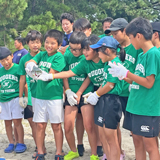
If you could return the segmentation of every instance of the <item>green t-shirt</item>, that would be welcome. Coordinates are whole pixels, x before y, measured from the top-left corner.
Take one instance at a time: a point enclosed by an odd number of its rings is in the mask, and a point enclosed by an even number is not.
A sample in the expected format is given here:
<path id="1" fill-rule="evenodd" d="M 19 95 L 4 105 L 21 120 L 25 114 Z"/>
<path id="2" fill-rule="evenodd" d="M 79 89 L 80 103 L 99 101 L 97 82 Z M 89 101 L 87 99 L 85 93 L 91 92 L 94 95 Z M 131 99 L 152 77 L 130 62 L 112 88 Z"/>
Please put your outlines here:
<path id="1" fill-rule="evenodd" d="M 62 79 L 54 79 L 56 80 L 48 81 L 44 81 L 38 80 L 37 83 L 37 87 L 36 98 L 45 100 L 49 100 L 62 99 L 63 97 L 63 84 Z M 65 61 L 64 56 L 59 52 L 58 52 L 51 56 L 48 55 L 47 51 L 43 51 L 45 52 L 41 52 L 34 57 L 33 60 L 35 60 L 40 69 L 49 73 L 51 68 L 56 71 L 61 72 L 64 68 L 66 64 Z"/>
<path id="2" fill-rule="evenodd" d="M 140 50 L 136 50 L 132 44 L 130 44 L 130 45 L 124 48 L 124 49 L 126 53 L 125 62 L 124 60 L 123 64 L 129 71 L 130 69 L 130 72 L 134 73 L 136 65 L 137 58 L 140 53 L 143 52 L 140 48 Z M 123 90 L 121 94 L 119 95 L 123 97 L 128 97 L 129 95 L 129 83 L 127 83 L 127 82 L 123 80 L 124 82 L 123 86 Z"/>
<path id="3" fill-rule="evenodd" d="M 12 67 L 8 70 L 7 71 L 4 67 L 0 68 L 0 83 L 1 87 L 0 102 L 7 102 L 13 99 L 14 98 L 19 97 L 19 81 L 20 77 L 17 73 L 18 67 L 19 67 L 17 63 L 16 65 L 15 62 Z"/>
<path id="4" fill-rule="evenodd" d="M 160 52 L 160 47 L 158 49 Z"/>
<path id="5" fill-rule="evenodd" d="M 143 86 L 140 85 L 133 81 L 132 86 L 131 84 L 131 89 L 127 105 L 126 111 L 130 112 L 130 113 L 138 115 L 153 116 L 160 116 L 160 91 L 159 87 L 160 79 L 160 51 L 155 47 L 153 47 L 144 54 L 143 53 L 139 54 L 137 61 L 136 69 L 134 74 L 139 76 L 142 77 L 146 77 L 152 75 L 152 74 L 155 75 L 155 81 L 153 86 L 151 87 L 153 88 L 148 89 Z"/>
<path id="6" fill-rule="evenodd" d="M 18 72 L 19 75 L 26 75 L 25 67 L 25 63 L 30 60 L 34 58 L 29 54 L 31 53 L 29 53 L 27 54 L 21 58 L 19 65 Z M 28 86 L 30 86 L 30 91 L 28 88 L 28 92 L 32 91 L 31 92 L 31 96 L 35 98 L 36 98 L 36 93 L 37 81 L 32 78 L 28 76 L 29 77 L 29 81 L 27 81 Z"/>
<path id="7" fill-rule="evenodd" d="M 65 52 L 64 56 L 66 64 L 66 66 L 64 70 L 66 70 L 66 71 L 70 70 L 80 63 L 81 60 L 85 59 L 85 56 L 83 55 L 78 56 L 80 57 L 75 57 L 70 51 L 70 50 L 68 51 L 67 49 L 67 52 Z M 69 86 L 72 91 L 76 93 L 79 89 L 87 76 L 86 72 L 85 74 L 81 74 L 80 76 L 76 76 L 69 78 L 68 79 Z M 90 84 L 83 93 L 84 94 L 89 93 L 87 92 L 92 92 L 93 90 L 93 85 L 91 82 Z"/>
<path id="8" fill-rule="evenodd" d="M 90 79 L 94 86 L 100 87 L 103 81 L 103 77 L 104 63 L 103 64 L 101 60 L 100 59 L 98 63 L 93 62 L 92 60 L 87 60 L 85 59 L 83 60 L 76 66 L 72 69 L 71 69 L 73 73 L 76 73 L 74 74 L 79 75 L 87 73 L 89 78 L 90 78 Z"/>
<path id="9" fill-rule="evenodd" d="M 109 63 L 107 61 L 104 66 L 104 70 L 103 77 L 104 81 L 103 79 L 102 87 L 103 87 L 105 86 L 107 82 L 115 83 L 115 84 L 114 88 L 107 93 L 108 94 L 114 94 L 119 95 L 122 91 L 123 85 L 123 81 L 121 81 L 116 77 L 112 77 L 111 73 L 110 75 L 108 69 L 111 67 L 107 64 Z M 114 61 L 117 65 L 117 63 L 121 63 L 120 59 L 117 57 L 112 60 L 111 59 L 112 64 Z"/>

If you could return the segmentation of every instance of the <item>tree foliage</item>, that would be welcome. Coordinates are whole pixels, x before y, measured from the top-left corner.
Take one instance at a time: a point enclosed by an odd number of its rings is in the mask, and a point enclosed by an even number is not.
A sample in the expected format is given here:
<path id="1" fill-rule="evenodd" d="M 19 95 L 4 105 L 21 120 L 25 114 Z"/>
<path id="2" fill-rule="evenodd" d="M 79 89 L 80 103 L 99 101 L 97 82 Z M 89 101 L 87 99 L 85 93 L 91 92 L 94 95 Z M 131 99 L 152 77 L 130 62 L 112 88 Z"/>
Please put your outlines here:
<path id="1" fill-rule="evenodd" d="M 126 18 L 130 22 L 134 18 L 140 16 L 148 19 L 151 21 L 158 21 L 160 18 L 160 0 L 79 0 L 81 1 L 73 0 L 11 0 L 3 1 L 5 0 L 0 0 L 0 21 L 1 19 L 0 28 L 0 47 L 5 45 L 9 47 L 13 52 L 14 48 L 14 38 L 19 35 L 25 37 L 28 31 L 32 29 L 35 29 L 39 31 L 44 35 L 47 30 L 55 28 L 55 29 L 62 30 L 60 20 L 60 15 L 65 12 L 68 12 L 74 15 L 75 19 L 83 17 L 87 18 L 91 22 L 92 28 L 93 33 L 98 35 L 103 33 L 102 29 L 102 25 L 101 23 L 103 19 L 109 16 L 113 18 L 113 19 L 121 17 Z"/>

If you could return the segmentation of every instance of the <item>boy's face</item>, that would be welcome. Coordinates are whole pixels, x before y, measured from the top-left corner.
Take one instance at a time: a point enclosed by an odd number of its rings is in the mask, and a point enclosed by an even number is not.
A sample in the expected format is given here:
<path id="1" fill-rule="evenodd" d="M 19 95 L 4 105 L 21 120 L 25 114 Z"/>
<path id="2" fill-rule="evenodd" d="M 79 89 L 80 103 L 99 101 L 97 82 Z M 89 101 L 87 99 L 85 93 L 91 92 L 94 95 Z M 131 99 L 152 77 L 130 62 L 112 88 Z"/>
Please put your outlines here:
<path id="1" fill-rule="evenodd" d="M 86 48 L 87 49 L 83 49 L 83 53 L 87 61 L 88 60 L 92 60 L 98 56 L 97 52 L 93 50 L 93 49 L 89 47 L 88 49 Z"/>
<path id="2" fill-rule="evenodd" d="M 55 54 L 61 45 L 58 45 L 58 44 L 57 40 L 52 37 L 47 37 L 45 41 L 44 46 L 49 55 Z"/>
<path id="3" fill-rule="evenodd" d="M 72 32 L 73 28 L 73 23 L 72 23 L 68 20 L 67 19 L 63 19 L 62 22 L 62 27 L 64 32 L 68 34 Z"/>
<path id="4" fill-rule="evenodd" d="M 5 58 L 1 60 L 0 61 L 0 62 L 5 69 L 7 70 L 11 68 L 12 64 L 13 55 L 10 55 Z"/>
<path id="5" fill-rule="evenodd" d="M 41 47 L 41 41 L 38 39 L 32 41 L 30 40 L 28 44 L 28 45 L 31 51 L 31 52 L 38 53 Z"/>
<path id="6" fill-rule="evenodd" d="M 111 23 L 106 21 L 106 22 L 103 23 L 103 31 L 104 31 L 110 28 Z"/>
<path id="7" fill-rule="evenodd" d="M 76 57 L 80 57 L 78 56 L 82 55 L 82 53 L 81 44 L 75 44 L 69 43 L 71 53 Z"/>
<path id="8" fill-rule="evenodd" d="M 140 40 L 137 34 L 135 37 L 131 34 L 129 36 L 130 41 L 136 50 L 140 49 L 139 43 L 140 45 Z"/>
<path id="9" fill-rule="evenodd" d="M 123 32 L 120 30 L 116 30 L 118 31 L 111 31 L 112 36 L 113 34 L 113 38 L 115 38 L 121 45 L 125 40 L 125 35 L 126 37 L 125 30 Z"/>
<path id="10" fill-rule="evenodd" d="M 15 40 L 14 43 L 16 49 L 19 49 L 21 45 L 21 44 L 22 43 L 17 40 Z"/>

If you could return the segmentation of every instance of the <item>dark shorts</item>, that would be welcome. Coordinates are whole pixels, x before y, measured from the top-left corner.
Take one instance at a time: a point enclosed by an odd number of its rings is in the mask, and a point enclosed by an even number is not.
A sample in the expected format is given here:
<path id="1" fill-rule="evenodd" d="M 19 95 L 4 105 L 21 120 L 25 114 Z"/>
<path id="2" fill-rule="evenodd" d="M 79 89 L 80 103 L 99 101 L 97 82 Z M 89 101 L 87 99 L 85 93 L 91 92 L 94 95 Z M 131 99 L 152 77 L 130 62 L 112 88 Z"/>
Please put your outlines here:
<path id="1" fill-rule="evenodd" d="M 27 106 L 24 110 L 24 119 L 33 118 L 33 111 L 32 106 L 28 105 Z"/>
<path id="2" fill-rule="evenodd" d="M 100 97 L 98 102 L 94 109 L 94 120 L 96 125 L 103 127 L 104 124 L 106 128 L 113 129 L 117 129 L 118 124 L 120 121 L 122 114 L 122 110 L 120 100 L 118 95 L 110 94 L 106 94 Z"/>
<path id="3" fill-rule="evenodd" d="M 80 101 L 78 105 L 74 105 L 78 108 L 78 113 L 81 113 L 81 108 L 83 105 L 87 105 L 84 103 L 84 99 L 81 95 L 81 97 Z M 67 97 L 66 97 L 64 105 L 64 108 L 67 104 L 68 105 L 70 106 L 69 101 L 68 103 Z"/>
<path id="4" fill-rule="evenodd" d="M 137 115 L 130 113 L 126 111 L 126 114 L 124 120 L 123 126 L 124 128 L 133 132 L 133 134 L 138 135 L 145 137 L 157 137 L 159 133 L 159 128 L 160 116 L 149 116 Z"/>
<path id="5" fill-rule="evenodd" d="M 119 97 L 121 103 L 122 109 L 123 114 L 125 115 L 127 103 L 128 101 L 128 97 L 124 97 L 120 96 Z"/>

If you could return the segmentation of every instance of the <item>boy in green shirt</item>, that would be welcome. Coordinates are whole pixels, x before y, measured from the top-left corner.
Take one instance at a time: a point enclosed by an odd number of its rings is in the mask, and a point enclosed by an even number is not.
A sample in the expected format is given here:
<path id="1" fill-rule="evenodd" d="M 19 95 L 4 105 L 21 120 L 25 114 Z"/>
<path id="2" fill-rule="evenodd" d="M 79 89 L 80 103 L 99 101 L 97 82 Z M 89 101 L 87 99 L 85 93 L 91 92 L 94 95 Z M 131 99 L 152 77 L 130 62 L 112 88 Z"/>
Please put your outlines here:
<path id="1" fill-rule="evenodd" d="M 30 60 L 37 54 L 41 51 L 40 50 L 43 40 L 43 37 L 41 33 L 35 30 L 30 30 L 32 31 L 29 31 L 26 37 L 26 42 L 29 47 L 30 51 L 30 53 L 29 53 L 23 57 L 22 58 L 20 61 L 18 71 L 19 76 L 20 74 L 19 92 L 19 102 L 22 107 L 24 105 L 25 97 L 23 97 L 23 94 L 26 83 L 27 83 L 28 89 L 28 101 L 31 103 L 29 104 L 28 102 L 28 104 L 24 111 L 24 118 L 27 119 L 32 129 L 32 134 L 36 145 L 36 125 L 33 121 L 33 115 L 35 104 L 36 92 L 37 82 L 32 78 L 27 75 L 26 77 L 25 64 L 25 63 Z M 35 155 L 31 156 L 34 157 L 35 157 Z"/>
<path id="2" fill-rule="evenodd" d="M 10 142 L 9 146 L 3 151 L 6 153 L 10 153 L 14 151 L 17 153 L 21 153 L 25 151 L 27 148 L 25 144 L 24 143 L 24 133 L 23 128 L 21 123 L 22 119 L 24 116 L 24 108 L 22 108 L 19 104 L 19 81 L 20 77 L 17 73 L 17 70 L 19 66 L 16 64 L 12 63 L 13 56 L 8 48 L 4 47 L 0 47 L 0 62 L 3 66 L 0 70 L 0 92 L 1 90 L 0 99 L 0 107 L 1 105 L 0 119 L 4 120 L 5 122 L 5 126 L 9 142 Z M 14 143 L 14 141 L 12 133 L 12 120 L 17 131 L 18 137 L 18 143 L 15 148 Z"/>
<path id="3" fill-rule="evenodd" d="M 159 85 L 160 77 L 160 53 L 158 49 L 154 47 L 151 40 L 153 32 L 152 27 L 149 21 L 141 17 L 133 19 L 126 28 L 126 32 L 135 48 L 138 49 L 142 48 L 143 52 L 138 56 L 135 72 L 134 74 L 127 69 L 123 66 L 119 64 L 118 66 L 114 64 L 109 65 L 113 68 L 108 70 L 112 75 L 121 78 L 125 78 L 126 82 L 132 83 L 129 97 L 126 110 L 126 114 L 124 122 L 124 128 L 128 129 L 128 130 L 132 131 L 135 148 L 136 156 L 136 160 L 146 159 L 146 155 L 145 150 L 148 152 L 150 160 L 159 160 L 160 158 L 157 142 L 157 137 L 159 133 L 160 109 L 160 103 L 159 99 L 160 95 Z"/>
<path id="4" fill-rule="evenodd" d="M 45 135 L 45 129 L 49 118 L 54 133 L 56 146 L 56 151 L 55 160 L 62 159 L 63 159 L 62 153 L 63 137 L 63 133 L 62 129 L 61 124 L 62 123 L 64 118 L 63 99 L 63 84 L 61 79 L 58 79 L 54 81 L 49 81 L 45 82 L 40 80 L 37 81 L 36 98 L 35 104 L 33 122 L 37 123 L 36 132 L 36 141 L 38 150 L 38 154 L 37 155 L 36 160 L 43 160 L 44 158 L 44 153 L 43 146 Z M 62 71 L 66 65 L 65 62 L 64 56 L 59 52 L 57 52 L 58 48 L 60 47 L 62 43 L 62 39 L 63 35 L 60 31 L 52 29 L 48 31 L 45 35 L 44 39 L 45 41 L 44 46 L 46 50 L 46 51 L 38 53 L 33 59 L 26 63 L 26 69 L 28 74 L 31 75 L 33 68 L 37 64 L 42 71 L 46 73 L 57 73 Z"/>

